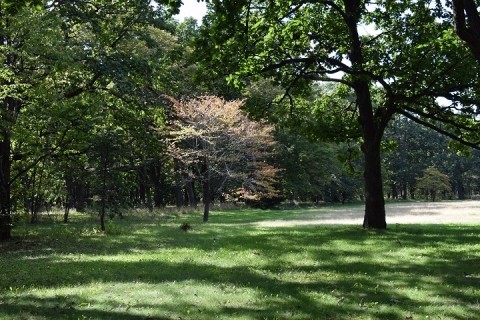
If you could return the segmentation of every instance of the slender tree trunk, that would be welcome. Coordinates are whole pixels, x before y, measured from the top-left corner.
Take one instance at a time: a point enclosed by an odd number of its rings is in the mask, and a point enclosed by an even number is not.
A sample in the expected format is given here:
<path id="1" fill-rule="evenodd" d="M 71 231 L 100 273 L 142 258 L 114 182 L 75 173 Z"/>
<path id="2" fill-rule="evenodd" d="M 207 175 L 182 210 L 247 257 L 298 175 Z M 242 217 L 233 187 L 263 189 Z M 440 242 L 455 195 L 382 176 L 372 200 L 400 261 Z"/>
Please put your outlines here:
<path id="1" fill-rule="evenodd" d="M 68 223 L 69 216 L 69 212 L 71 207 L 70 201 L 70 197 L 67 193 L 66 199 L 64 211 L 64 215 L 63 220 L 64 223 Z"/>
<path id="2" fill-rule="evenodd" d="M 193 208 L 197 208 L 196 195 L 195 196 L 194 182 L 192 178 L 186 177 L 185 176 L 185 181 L 186 181 L 185 185 L 187 197 L 188 198 L 189 206 Z"/>
<path id="3" fill-rule="evenodd" d="M 415 198 L 415 192 L 416 190 L 414 186 L 410 185 L 410 189 L 409 187 L 410 193 L 410 197 L 413 201 Z"/>
<path id="4" fill-rule="evenodd" d="M 179 162 L 176 158 L 174 161 L 175 181 L 175 193 L 176 207 L 179 208 L 183 207 L 184 202 L 182 192 L 182 188 L 183 182 L 181 177 L 180 168 L 180 164 Z"/>
<path id="5" fill-rule="evenodd" d="M 101 230 L 105 232 L 105 218 L 107 199 L 107 184 L 108 156 L 109 158 L 108 146 L 105 146 L 105 148 L 102 153 L 102 184 L 101 197 L 100 218 Z"/>
<path id="6" fill-rule="evenodd" d="M 398 190 L 397 185 L 394 181 L 394 184 L 393 182 L 391 186 L 392 192 L 391 190 L 392 194 L 392 198 L 396 200 L 398 199 Z"/>
<path id="7" fill-rule="evenodd" d="M 145 206 L 146 204 L 146 186 L 144 170 L 144 165 L 141 166 L 143 167 L 138 170 L 138 183 L 139 197 L 139 201 L 141 206 Z"/>
<path id="8" fill-rule="evenodd" d="M 84 212 L 86 210 L 87 204 L 87 197 L 88 191 L 87 187 L 83 181 L 78 180 L 75 184 L 75 207 L 76 211 L 80 212 Z"/>
<path id="9" fill-rule="evenodd" d="M 464 185 L 462 180 L 459 180 L 457 183 L 457 191 L 458 199 L 461 200 L 465 200 L 466 198 L 465 186 Z"/>
<path id="10" fill-rule="evenodd" d="M 38 196 L 36 195 L 37 181 L 37 166 L 33 168 L 32 179 L 31 194 L 30 198 L 31 208 L 30 207 L 31 216 L 30 223 L 34 224 L 38 222 Z"/>
<path id="11" fill-rule="evenodd" d="M 11 150 L 10 135 L 8 129 L 4 129 L 1 131 L 0 156 L 0 241 L 7 240 L 11 238 L 11 227 L 10 204 L 10 175 L 11 161 L 10 156 Z"/>
<path id="12" fill-rule="evenodd" d="M 203 171 L 202 178 L 202 183 L 203 199 L 204 209 L 203 220 L 204 222 L 208 222 L 209 218 L 210 204 L 210 173 L 207 161 L 207 159 L 204 159 L 202 166 L 202 173 Z"/>
<path id="13" fill-rule="evenodd" d="M 68 223 L 69 213 L 70 210 L 74 201 L 75 194 L 73 178 L 70 173 L 67 172 L 65 175 L 65 182 L 66 196 L 65 201 L 64 216 L 63 221 L 64 223 Z"/>
<path id="14" fill-rule="evenodd" d="M 139 170 L 139 183 L 140 191 L 141 203 L 148 208 L 150 212 L 153 211 L 153 205 L 151 191 L 148 179 L 147 169 L 147 165 L 145 162 L 144 158 L 142 156 L 142 165 L 140 169 Z"/>
<path id="15" fill-rule="evenodd" d="M 153 164 L 153 166 L 151 172 L 151 180 L 153 181 L 154 189 L 154 203 L 155 207 L 164 207 L 165 205 L 164 192 L 164 177 L 159 159 L 156 159 Z"/>

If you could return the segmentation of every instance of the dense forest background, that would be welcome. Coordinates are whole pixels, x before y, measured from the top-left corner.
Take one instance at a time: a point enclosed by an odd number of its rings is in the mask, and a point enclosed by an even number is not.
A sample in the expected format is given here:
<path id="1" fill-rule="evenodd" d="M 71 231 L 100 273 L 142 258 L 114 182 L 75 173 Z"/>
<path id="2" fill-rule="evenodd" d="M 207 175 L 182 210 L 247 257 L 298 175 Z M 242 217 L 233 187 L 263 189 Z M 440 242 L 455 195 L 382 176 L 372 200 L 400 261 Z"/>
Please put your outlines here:
<path id="1" fill-rule="evenodd" d="M 0 137 L 0 201 L 3 224 L 11 224 L 10 216 L 28 216 L 32 223 L 37 222 L 41 211 L 62 208 L 67 223 L 70 210 L 84 211 L 88 208 L 99 212 L 103 229 L 105 217 L 121 216 L 126 208 L 196 207 L 204 203 L 204 221 L 208 220 L 210 203 L 234 203 L 266 208 L 281 204 L 364 201 L 362 142 L 355 119 L 343 112 L 352 107 L 352 96 L 341 83 L 311 83 L 289 91 L 287 97 L 281 84 L 271 78 L 254 79 L 239 86 L 225 80 L 226 74 L 213 67 L 206 57 L 204 32 L 194 19 L 187 19 L 180 23 L 170 17 L 176 7 L 166 0 L 153 5 L 146 1 L 121 1 L 7 1 L 0 4 L 0 57 L 4 63 L 0 75 L 1 90 Z M 479 197 L 480 189 L 480 159 L 478 151 L 460 146 L 444 136 L 398 113 L 393 117 L 381 145 L 385 196 L 391 199 L 462 199 Z M 326 114 L 323 108 L 328 105 L 334 112 Z"/>

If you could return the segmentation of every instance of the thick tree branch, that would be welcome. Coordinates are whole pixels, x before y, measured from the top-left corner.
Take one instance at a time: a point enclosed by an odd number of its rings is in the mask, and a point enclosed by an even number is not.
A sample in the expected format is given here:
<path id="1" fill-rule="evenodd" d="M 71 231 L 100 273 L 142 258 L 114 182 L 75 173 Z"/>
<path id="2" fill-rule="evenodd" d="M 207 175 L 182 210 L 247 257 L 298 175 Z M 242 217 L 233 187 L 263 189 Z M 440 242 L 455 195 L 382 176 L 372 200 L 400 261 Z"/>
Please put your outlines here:
<path id="1" fill-rule="evenodd" d="M 463 130 L 468 131 L 473 133 L 477 131 L 473 128 L 466 126 L 464 126 L 455 121 L 451 119 L 439 117 L 438 118 L 437 114 L 441 114 L 444 115 L 444 112 L 440 111 L 436 113 L 427 113 L 411 107 L 405 106 L 403 106 L 402 110 L 411 114 L 415 114 L 423 118 L 429 119 L 434 121 L 439 122 L 453 126 L 461 130 Z"/>
<path id="2" fill-rule="evenodd" d="M 480 63 L 480 16 L 477 10 L 477 6 L 474 0 L 452 0 L 454 17 L 455 26 L 455 30 L 457 34 L 462 40 L 466 42 L 478 62 Z"/>
<path id="3" fill-rule="evenodd" d="M 429 122 L 416 117 L 410 113 L 405 110 L 401 110 L 398 112 L 407 118 L 421 125 L 429 128 L 437 132 L 450 138 L 455 141 L 459 142 L 464 145 L 472 148 L 480 150 L 480 142 L 473 143 L 465 140 L 460 137 L 433 124 Z"/>

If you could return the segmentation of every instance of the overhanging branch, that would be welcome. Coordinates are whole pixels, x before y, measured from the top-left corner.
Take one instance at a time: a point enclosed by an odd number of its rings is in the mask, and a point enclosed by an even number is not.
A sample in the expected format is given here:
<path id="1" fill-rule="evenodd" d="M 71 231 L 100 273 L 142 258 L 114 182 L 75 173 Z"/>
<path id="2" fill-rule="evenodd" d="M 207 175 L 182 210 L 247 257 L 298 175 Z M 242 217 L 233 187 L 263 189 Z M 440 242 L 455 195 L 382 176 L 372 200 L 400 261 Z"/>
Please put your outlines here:
<path id="1" fill-rule="evenodd" d="M 421 119 L 411 114 L 405 110 L 399 110 L 398 112 L 402 115 L 411 120 L 421 125 L 431 129 L 437 132 L 450 138 L 455 141 L 459 142 L 464 145 L 472 148 L 480 150 L 480 142 L 470 142 L 458 136 L 427 121 Z"/>

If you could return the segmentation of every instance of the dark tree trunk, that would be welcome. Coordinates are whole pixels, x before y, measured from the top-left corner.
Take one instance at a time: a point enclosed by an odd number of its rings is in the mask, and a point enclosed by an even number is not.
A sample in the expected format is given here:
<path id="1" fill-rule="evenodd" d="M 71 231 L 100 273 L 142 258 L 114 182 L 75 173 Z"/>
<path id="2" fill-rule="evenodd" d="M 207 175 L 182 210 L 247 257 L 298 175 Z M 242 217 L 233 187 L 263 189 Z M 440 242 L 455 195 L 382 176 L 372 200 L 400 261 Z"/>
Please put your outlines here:
<path id="1" fill-rule="evenodd" d="M 153 205 L 152 198 L 147 171 L 147 164 L 146 164 L 144 159 L 142 159 L 143 164 L 139 170 L 139 182 L 140 198 L 142 205 L 146 206 L 149 210 L 150 212 L 153 211 Z"/>
<path id="2" fill-rule="evenodd" d="M 370 88 L 370 80 L 361 73 L 364 66 L 362 50 L 362 45 L 358 31 L 358 25 L 362 10 L 362 2 L 358 0 L 344 0 L 346 14 L 344 18 L 349 31 L 350 41 L 350 45 L 349 58 L 354 70 L 360 71 L 359 75 L 353 74 L 352 86 L 356 96 L 356 104 L 359 111 L 359 121 L 362 129 L 363 141 L 362 150 L 364 155 L 365 165 L 364 175 L 365 183 L 365 215 L 363 225 L 364 228 L 369 228 L 386 229 L 384 198 L 382 183 L 380 153 L 380 144 L 384 130 L 394 111 L 393 103 L 385 106 L 377 106 L 375 113 L 372 102 Z"/>
<path id="3" fill-rule="evenodd" d="M 150 172 L 151 176 L 151 180 L 153 181 L 154 191 L 154 203 L 155 207 L 164 207 L 165 205 L 164 191 L 165 187 L 164 179 L 164 175 L 162 172 L 161 164 L 159 159 L 156 159 L 154 162 Z"/>
<path id="4" fill-rule="evenodd" d="M 182 194 L 182 189 L 183 183 L 180 171 L 180 166 L 179 161 L 175 159 L 174 161 L 175 181 L 175 193 L 176 207 L 179 208 L 183 207 L 184 203 L 184 198 Z"/>
<path id="5" fill-rule="evenodd" d="M 365 185 L 365 215 L 363 225 L 364 228 L 369 228 L 386 229 L 386 224 L 385 207 L 382 182 L 380 154 L 380 146 L 379 142 L 373 142 L 365 141 L 362 148 L 364 153 L 365 161 L 365 169 L 364 173 Z"/>
<path id="6" fill-rule="evenodd" d="M 461 180 L 457 182 L 457 189 L 458 199 L 461 200 L 465 200 L 466 198 L 465 186 L 464 185 L 462 181 Z"/>
<path id="7" fill-rule="evenodd" d="M 30 210 L 31 214 L 31 216 L 30 223 L 35 224 L 33 223 L 38 223 L 38 213 L 40 204 L 40 200 L 38 195 L 37 194 L 37 167 L 34 167 L 32 175 L 32 177 L 31 194 L 29 203 L 31 204 Z"/>
<path id="8" fill-rule="evenodd" d="M 398 199 L 398 190 L 397 185 L 394 181 L 391 185 L 391 190 L 392 188 L 391 194 L 392 192 L 392 198 L 396 200 Z"/>
<path id="9" fill-rule="evenodd" d="M 378 114 L 374 115 L 369 85 L 366 81 L 360 79 L 355 82 L 355 89 L 360 116 L 359 119 L 362 129 L 363 138 L 362 151 L 364 155 L 364 182 L 365 204 L 365 213 L 363 227 L 367 228 L 386 229 L 386 220 L 385 207 L 381 169 L 381 140 L 383 136 L 383 132 L 388 118 L 382 118 L 387 115 Z"/>
<path id="10" fill-rule="evenodd" d="M 146 184 L 144 172 L 144 166 L 142 166 L 138 171 L 138 183 L 139 197 L 139 201 L 141 206 L 145 206 L 146 204 Z"/>
<path id="11" fill-rule="evenodd" d="M 407 194 L 407 184 L 405 181 L 402 186 L 403 191 L 402 192 L 402 199 L 405 200 L 406 200 L 408 195 Z"/>
<path id="12" fill-rule="evenodd" d="M 187 176 L 185 185 L 187 198 L 189 203 L 189 206 L 196 209 L 197 205 L 195 191 L 194 186 L 194 182 L 192 178 L 188 178 Z"/>
<path id="13" fill-rule="evenodd" d="M 66 195 L 65 202 L 64 215 L 63 222 L 68 224 L 69 212 L 73 205 L 75 196 L 75 192 L 73 179 L 72 175 L 68 172 L 66 172 L 65 177 L 65 181 Z"/>
<path id="14" fill-rule="evenodd" d="M 5 129 L 1 131 L 0 157 L 0 241 L 11 239 L 10 196 L 10 176 L 11 160 L 10 156 L 11 150 L 10 136 L 9 131 Z"/>
<path id="15" fill-rule="evenodd" d="M 70 200 L 68 194 L 67 195 L 66 201 L 65 204 L 64 213 L 63 222 L 68 224 L 69 214 L 71 207 Z"/>
<path id="16" fill-rule="evenodd" d="M 1 102 L 0 109 L 0 190 L 0 240 L 7 240 L 11 238 L 11 183 L 10 179 L 11 169 L 11 134 L 8 125 L 14 124 L 22 106 L 21 100 L 11 97 L 7 97 Z M 14 65 L 17 59 L 14 54 L 8 54 L 6 58 L 2 63 L 7 67 Z M 0 34 L 0 43 L 8 48 L 11 44 L 8 36 L 4 34 Z M 10 23 L 9 19 L 0 12 L 0 17 L 3 21 L 1 27 L 8 26 Z M 7 80 L 0 83 L 2 86 L 6 84 L 11 85 L 12 83 Z"/>
<path id="17" fill-rule="evenodd" d="M 87 188 L 84 181 L 77 179 L 77 180 L 73 182 L 74 192 L 74 197 L 73 201 L 75 208 L 77 212 L 82 212 L 86 210 L 87 204 Z"/>
<path id="18" fill-rule="evenodd" d="M 9 215 L 4 214 L 0 214 L 0 241 L 8 240 L 11 239 L 11 216 Z"/>

